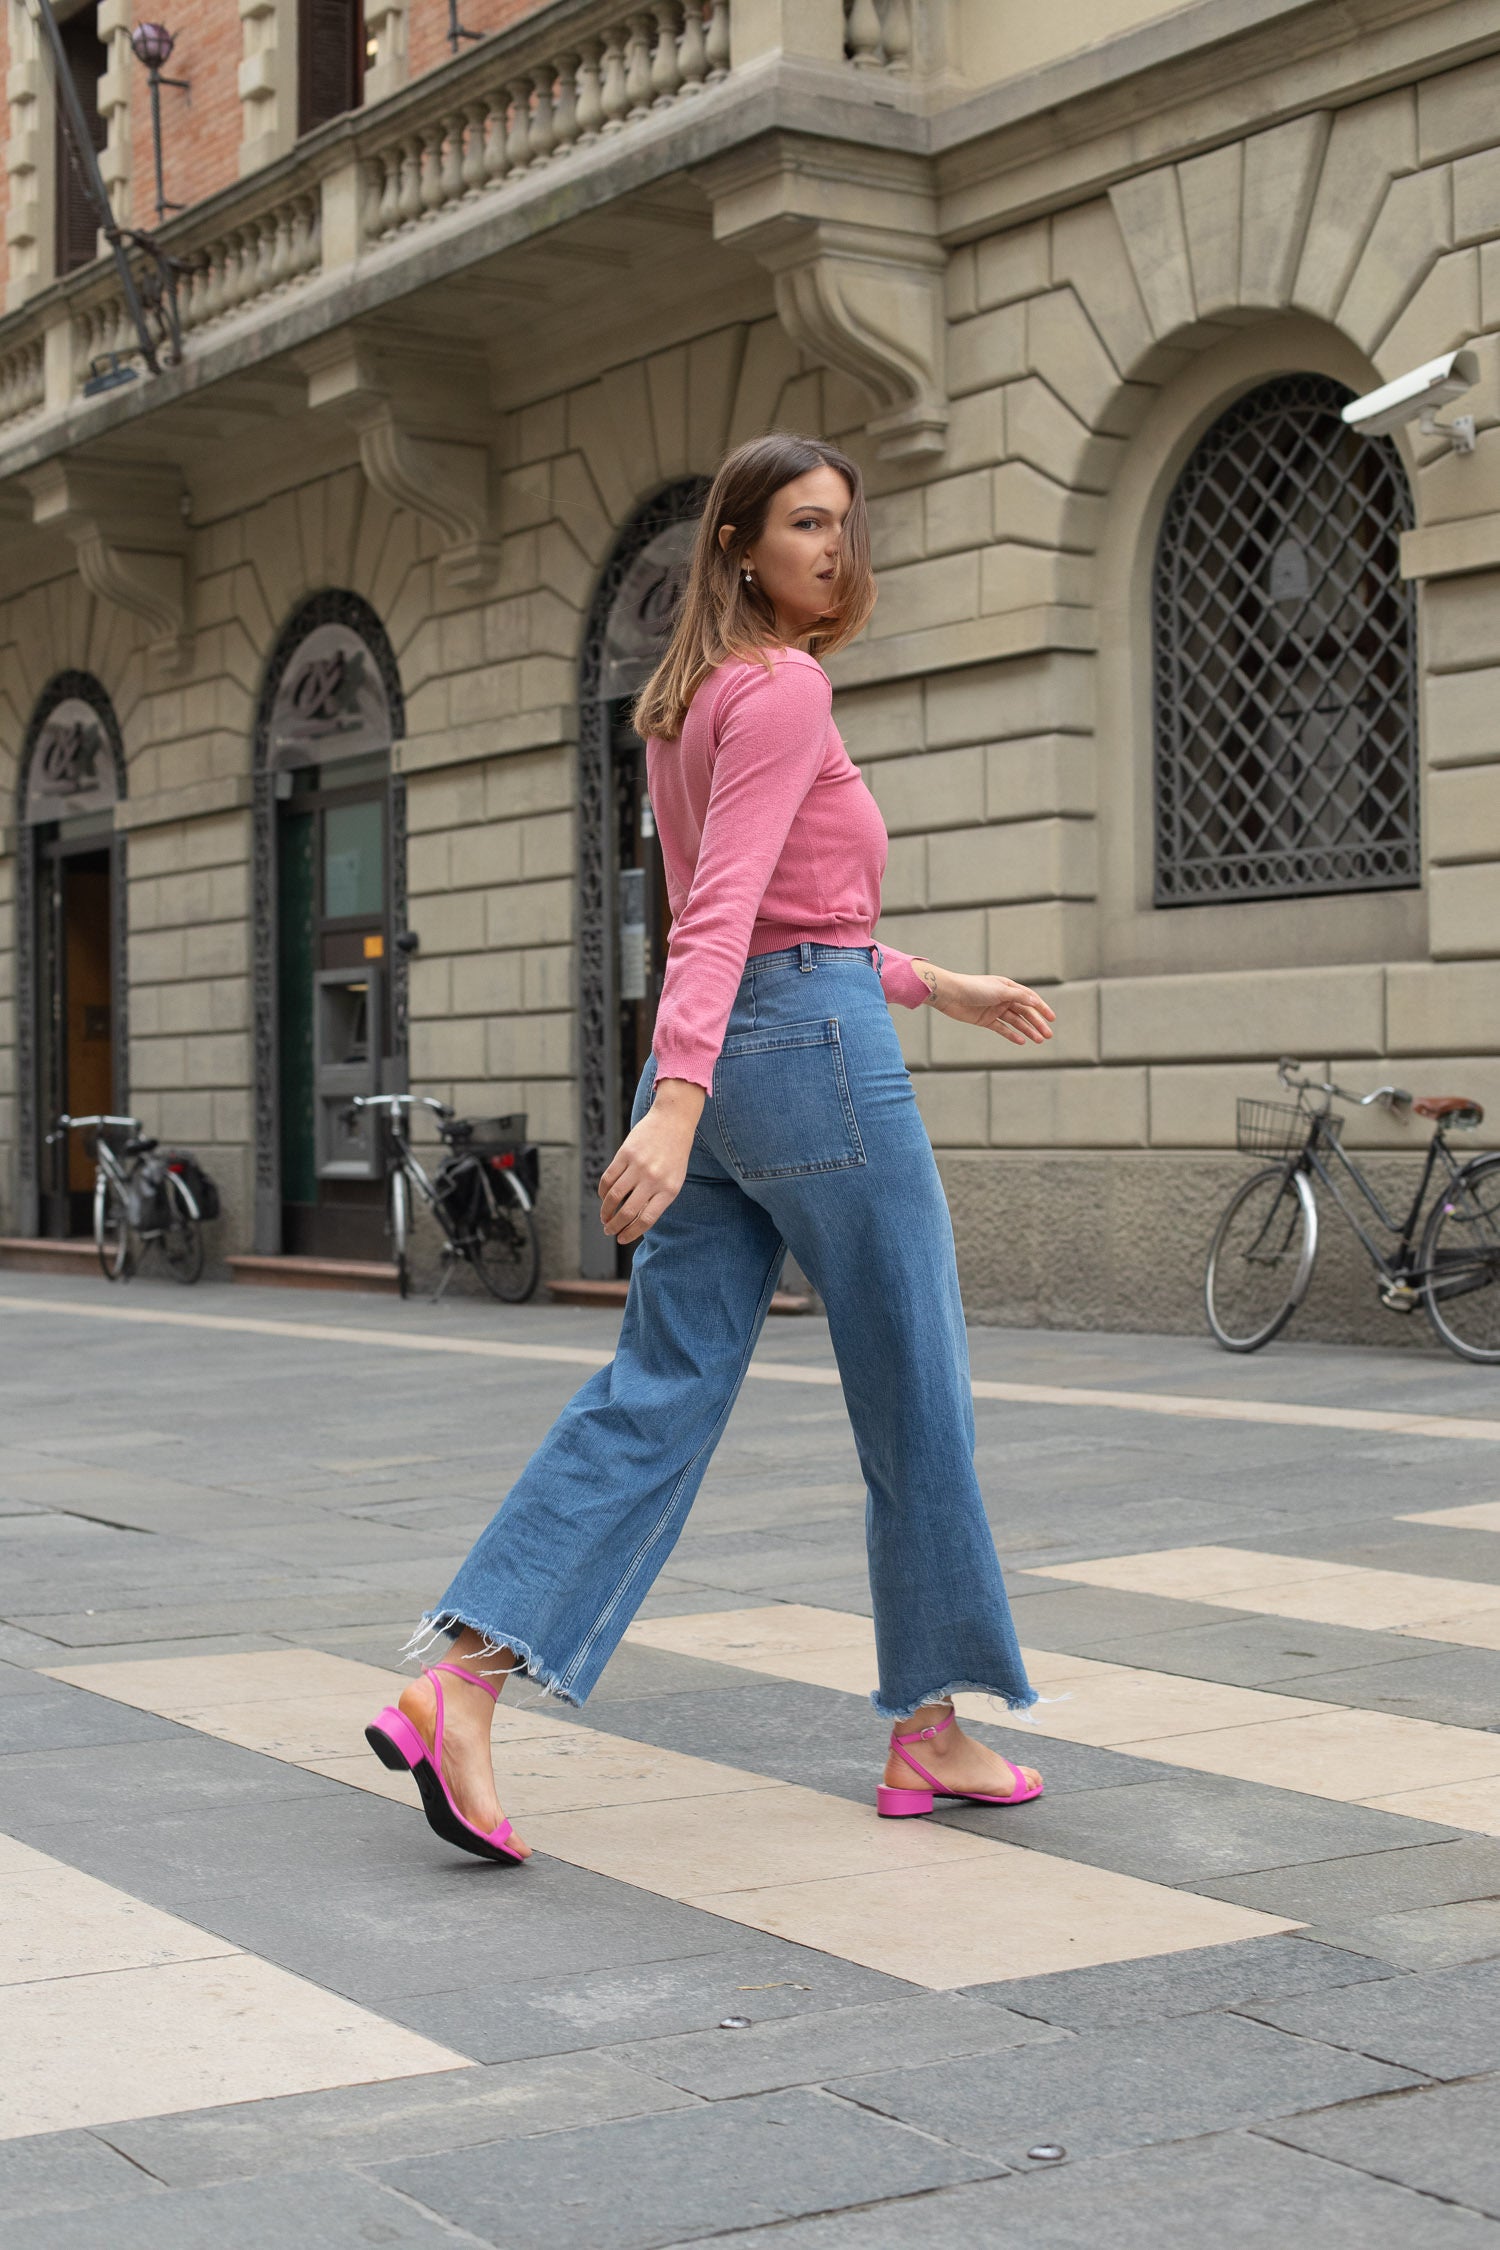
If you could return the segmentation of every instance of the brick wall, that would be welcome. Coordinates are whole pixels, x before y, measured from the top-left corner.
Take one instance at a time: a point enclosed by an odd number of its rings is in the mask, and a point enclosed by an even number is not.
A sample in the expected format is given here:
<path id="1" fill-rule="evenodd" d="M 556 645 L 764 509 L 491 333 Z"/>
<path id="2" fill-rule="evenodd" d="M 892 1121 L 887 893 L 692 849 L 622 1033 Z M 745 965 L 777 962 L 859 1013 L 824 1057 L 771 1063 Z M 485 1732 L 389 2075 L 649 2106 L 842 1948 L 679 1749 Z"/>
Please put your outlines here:
<path id="1" fill-rule="evenodd" d="M 451 52 L 448 40 L 449 8 L 446 0 L 415 0 L 408 19 L 408 56 L 411 77 L 418 76 L 450 59 Z M 466 29 L 488 34 L 501 30 L 537 12 L 548 0 L 459 0 L 459 21 Z M 472 42 L 463 42 L 464 51 L 468 51 Z"/>
<path id="2" fill-rule="evenodd" d="M 237 178 L 242 112 L 236 82 L 242 47 L 239 14 L 220 0 L 175 0 L 167 20 L 178 41 L 166 74 L 191 81 L 186 93 L 163 87 L 161 94 L 164 188 L 169 201 L 189 205 L 232 183 Z M 132 206 L 135 223 L 146 227 L 155 223 L 154 175 L 148 75 L 138 63 L 133 63 L 131 114 Z"/>

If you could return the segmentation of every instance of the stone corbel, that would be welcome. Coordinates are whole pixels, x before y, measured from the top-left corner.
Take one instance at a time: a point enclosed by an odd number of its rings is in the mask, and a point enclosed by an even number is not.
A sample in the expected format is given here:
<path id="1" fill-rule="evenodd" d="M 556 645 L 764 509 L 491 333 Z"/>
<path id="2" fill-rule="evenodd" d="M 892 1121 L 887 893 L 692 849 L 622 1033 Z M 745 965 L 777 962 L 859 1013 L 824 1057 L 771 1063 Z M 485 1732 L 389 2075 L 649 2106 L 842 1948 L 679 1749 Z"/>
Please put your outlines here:
<path id="1" fill-rule="evenodd" d="M 73 548 L 81 580 L 97 598 L 144 622 L 149 634 L 149 653 L 157 675 L 171 678 L 186 669 L 191 655 L 188 613 L 187 532 L 182 509 L 183 488 L 175 470 L 155 471 L 144 467 L 63 460 L 52 460 L 25 475 L 34 527 L 61 533 Z"/>
<path id="2" fill-rule="evenodd" d="M 310 407 L 338 413 L 356 433 L 363 472 L 372 488 L 393 505 L 407 510 L 434 528 L 443 542 L 438 574 L 449 587 L 480 590 L 491 580 L 498 557 L 491 535 L 488 452 L 483 445 L 419 435 L 413 425 L 418 412 L 402 402 L 368 350 L 355 341 L 334 338 L 329 346 L 303 355 Z"/>
<path id="3" fill-rule="evenodd" d="M 944 373 L 945 327 L 942 280 L 947 257 L 936 237 L 935 201 L 921 160 L 886 151 L 800 144 L 776 137 L 706 168 L 699 176 L 713 203 L 715 239 L 750 251 L 773 276 L 779 318 L 792 339 L 816 360 L 848 375 L 861 387 L 874 409 L 867 429 L 883 459 L 933 458 L 945 449 L 949 412 Z"/>

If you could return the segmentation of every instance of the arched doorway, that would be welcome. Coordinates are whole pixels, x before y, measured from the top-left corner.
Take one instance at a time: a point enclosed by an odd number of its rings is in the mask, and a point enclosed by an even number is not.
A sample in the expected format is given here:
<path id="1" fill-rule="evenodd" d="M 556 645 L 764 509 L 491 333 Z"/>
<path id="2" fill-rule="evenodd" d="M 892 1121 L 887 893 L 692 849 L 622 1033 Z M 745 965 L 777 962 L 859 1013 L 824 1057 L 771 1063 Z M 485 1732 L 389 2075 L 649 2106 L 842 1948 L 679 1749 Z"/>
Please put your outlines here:
<path id="1" fill-rule="evenodd" d="M 69 671 L 55 676 L 36 703 L 20 759 L 17 817 L 18 1156 L 17 1221 L 21 1233 L 64 1238 L 89 1231 L 92 1169 L 83 1140 L 71 1134 L 50 1147 L 46 1141 L 57 1115 L 123 1111 L 128 1100 L 125 837 L 116 833 L 115 809 L 127 792 L 122 738 L 111 699 L 92 674 Z"/>
<path id="2" fill-rule="evenodd" d="M 404 734 L 404 703 L 393 652 L 374 610 L 355 594 L 331 590 L 304 603 L 285 626 L 270 660 L 258 707 L 254 746 L 255 1247 L 259 1252 L 375 1260 L 385 1255 L 381 1139 L 373 1126 L 344 1122 L 351 1094 L 404 1090 L 407 1046 L 407 954 L 394 942 L 406 925 L 406 785 L 392 770 L 394 746 Z"/>
<path id="3" fill-rule="evenodd" d="M 578 1005 L 581 1097 L 580 1266 L 588 1278 L 613 1279 L 628 1269 L 630 1251 L 617 1249 L 598 1224 L 597 1181 L 622 1135 L 636 1081 L 650 1051 L 669 928 L 663 865 L 646 788 L 644 745 L 629 723 L 631 704 L 656 664 L 670 631 L 709 481 L 699 476 L 673 482 L 637 513 L 622 534 L 592 602 L 581 676 L 578 796 Z"/>

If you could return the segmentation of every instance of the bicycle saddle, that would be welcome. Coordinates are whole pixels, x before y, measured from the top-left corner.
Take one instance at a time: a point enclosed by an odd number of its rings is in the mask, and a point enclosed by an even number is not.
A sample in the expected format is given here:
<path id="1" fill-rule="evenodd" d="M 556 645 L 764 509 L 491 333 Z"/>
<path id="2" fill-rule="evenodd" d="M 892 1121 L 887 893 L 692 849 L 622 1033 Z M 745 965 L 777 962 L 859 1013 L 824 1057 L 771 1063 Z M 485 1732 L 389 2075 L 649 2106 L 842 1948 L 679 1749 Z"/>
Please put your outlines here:
<path id="1" fill-rule="evenodd" d="M 159 1145 L 157 1138 L 146 1136 L 132 1136 L 125 1143 L 123 1153 L 128 1156 L 143 1155 L 153 1152 Z"/>
<path id="2" fill-rule="evenodd" d="M 1455 1096 L 1429 1096 L 1416 1099 L 1413 1106 L 1416 1115 L 1435 1120 L 1451 1119 L 1460 1128 L 1474 1127 L 1484 1121 L 1483 1105 L 1469 1097 Z"/>

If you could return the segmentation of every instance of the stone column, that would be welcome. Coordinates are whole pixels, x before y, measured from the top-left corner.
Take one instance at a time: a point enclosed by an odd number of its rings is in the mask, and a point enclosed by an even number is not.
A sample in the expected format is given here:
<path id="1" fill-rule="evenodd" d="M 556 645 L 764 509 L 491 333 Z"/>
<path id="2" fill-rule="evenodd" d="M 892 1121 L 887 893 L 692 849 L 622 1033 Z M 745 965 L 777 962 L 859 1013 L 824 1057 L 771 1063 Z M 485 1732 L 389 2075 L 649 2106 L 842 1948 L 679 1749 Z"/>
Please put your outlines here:
<path id="1" fill-rule="evenodd" d="M 107 50 L 107 64 L 99 85 L 99 108 L 106 127 L 106 142 L 100 157 L 101 171 L 116 222 L 129 224 L 132 214 L 131 87 L 132 73 L 138 68 L 130 46 L 131 0 L 99 0 L 98 33 Z"/>
<path id="2" fill-rule="evenodd" d="M 242 177 L 289 150 L 297 137 L 297 46 L 295 0 L 239 0 L 243 45 L 238 80 L 243 125 L 238 167 Z"/>
<path id="3" fill-rule="evenodd" d="M 9 67 L 6 90 L 9 103 L 9 130 L 6 146 L 8 185 L 7 233 L 9 250 L 9 276 L 6 293 L 6 310 L 17 308 L 51 280 L 55 256 L 54 200 L 55 196 L 54 101 L 50 74 L 42 58 L 40 34 L 22 0 L 8 0 Z"/>
<path id="4" fill-rule="evenodd" d="M 363 96 L 365 107 L 381 102 L 408 82 L 407 0 L 367 0 L 364 19 L 367 36 L 372 44 L 373 56 L 365 72 Z"/>

